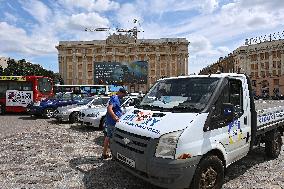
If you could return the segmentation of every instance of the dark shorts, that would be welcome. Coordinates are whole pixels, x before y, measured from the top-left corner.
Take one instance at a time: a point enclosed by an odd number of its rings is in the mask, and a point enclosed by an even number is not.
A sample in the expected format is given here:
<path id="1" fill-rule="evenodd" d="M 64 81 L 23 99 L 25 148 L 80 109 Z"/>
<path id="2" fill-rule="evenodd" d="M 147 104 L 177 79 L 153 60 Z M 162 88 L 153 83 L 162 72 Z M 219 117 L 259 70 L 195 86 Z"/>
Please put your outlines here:
<path id="1" fill-rule="evenodd" d="M 105 123 L 104 128 L 104 133 L 106 137 L 112 138 L 114 129 L 116 127 L 113 125 L 109 125 Z"/>

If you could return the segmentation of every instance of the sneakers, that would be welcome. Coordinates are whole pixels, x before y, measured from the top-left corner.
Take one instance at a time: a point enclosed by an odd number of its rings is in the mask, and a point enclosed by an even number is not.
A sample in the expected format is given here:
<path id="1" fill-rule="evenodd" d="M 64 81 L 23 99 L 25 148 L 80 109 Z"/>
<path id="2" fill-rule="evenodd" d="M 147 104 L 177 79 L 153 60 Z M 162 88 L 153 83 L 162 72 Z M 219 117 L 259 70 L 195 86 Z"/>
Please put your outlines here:
<path id="1" fill-rule="evenodd" d="M 102 159 L 107 159 L 111 158 L 111 155 L 107 154 L 106 155 L 102 155 L 101 158 Z"/>

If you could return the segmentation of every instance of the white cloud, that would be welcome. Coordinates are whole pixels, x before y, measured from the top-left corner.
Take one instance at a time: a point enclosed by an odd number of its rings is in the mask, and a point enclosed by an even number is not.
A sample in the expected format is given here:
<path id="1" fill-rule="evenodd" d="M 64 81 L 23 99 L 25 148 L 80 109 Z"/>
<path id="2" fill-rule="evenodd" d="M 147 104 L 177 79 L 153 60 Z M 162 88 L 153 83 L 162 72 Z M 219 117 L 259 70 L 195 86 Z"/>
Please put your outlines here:
<path id="1" fill-rule="evenodd" d="M 102 17 L 98 14 L 94 12 L 93 13 L 89 13 L 85 14 L 86 13 L 74 14 L 72 15 L 67 22 L 67 24 L 71 29 L 80 30 L 82 31 L 83 30 L 87 27 L 92 27 L 90 28 L 99 27 L 107 27 L 109 24 L 109 22 L 107 18 Z"/>
<path id="2" fill-rule="evenodd" d="M 29 36 L 28 35 L 25 30 L 16 27 L 8 24 L 9 23 L 4 22 L 0 22 L 0 39 L 1 43 L 6 44 L 1 46 L 0 47 L 0 52 L 9 53 L 7 52 L 19 53 L 25 55 L 30 55 L 39 56 L 44 54 L 48 54 L 56 52 L 56 50 L 54 47 L 54 38 L 40 35 L 40 33 L 37 33 L 37 35 L 33 35 Z"/>
<path id="3" fill-rule="evenodd" d="M 6 20 L 9 22 L 13 22 L 11 23 L 17 22 L 18 18 L 17 20 L 17 17 L 12 14 L 8 13 L 10 12 L 6 12 L 4 13 L 5 19 Z"/>
<path id="4" fill-rule="evenodd" d="M 109 0 L 60 0 L 59 3 L 63 5 L 65 7 L 69 9 L 80 8 L 84 10 L 91 11 L 103 12 L 105 11 L 114 10 L 119 8 L 119 3 Z"/>
<path id="5" fill-rule="evenodd" d="M 40 23 L 44 23 L 46 22 L 51 18 L 52 14 L 51 10 L 43 3 L 39 1 L 35 0 L 27 0 L 23 1 L 24 0 L 20 1 L 21 4 L 23 9 L 29 13 L 29 14 L 33 16 L 33 18 L 37 20 Z"/>

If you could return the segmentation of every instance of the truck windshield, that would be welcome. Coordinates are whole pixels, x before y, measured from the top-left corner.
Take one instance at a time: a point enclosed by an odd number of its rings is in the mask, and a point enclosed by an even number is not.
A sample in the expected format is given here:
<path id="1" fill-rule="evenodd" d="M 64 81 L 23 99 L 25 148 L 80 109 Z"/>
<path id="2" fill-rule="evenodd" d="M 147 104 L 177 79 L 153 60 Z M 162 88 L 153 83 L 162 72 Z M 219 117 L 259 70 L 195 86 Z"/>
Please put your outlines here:
<path id="1" fill-rule="evenodd" d="M 157 82 L 143 99 L 141 103 L 138 107 L 146 109 L 165 111 L 186 112 L 198 112 L 202 111 L 208 102 L 213 93 L 216 88 L 217 84 L 220 79 L 218 78 L 211 78 L 209 77 L 203 78 L 188 78 L 168 79 Z"/>

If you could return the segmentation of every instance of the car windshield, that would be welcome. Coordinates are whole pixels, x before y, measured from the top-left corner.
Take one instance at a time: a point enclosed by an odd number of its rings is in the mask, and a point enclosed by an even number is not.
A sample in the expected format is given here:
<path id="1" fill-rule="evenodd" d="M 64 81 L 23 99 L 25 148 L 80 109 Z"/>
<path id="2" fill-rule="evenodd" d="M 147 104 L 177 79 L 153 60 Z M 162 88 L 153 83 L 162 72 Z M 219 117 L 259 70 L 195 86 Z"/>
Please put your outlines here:
<path id="1" fill-rule="evenodd" d="M 97 98 L 99 99 L 95 99 L 92 103 L 92 105 L 102 105 L 106 106 L 109 99 L 110 98 Z"/>
<path id="2" fill-rule="evenodd" d="M 85 98 L 83 99 L 76 104 L 78 105 L 86 105 L 91 102 L 94 98 Z"/>
<path id="3" fill-rule="evenodd" d="M 205 107 L 213 93 L 216 88 L 219 78 L 212 78 L 210 77 L 198 78 L 193 77 L 191 78 L 167 79 L 157 82 L 143 99 L 139 106 L 140 108 L 156 110 L 155 109 L 162 111 L 169 111 L 192 112 L 200 112 Z"/>

